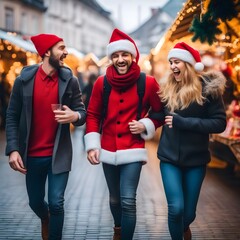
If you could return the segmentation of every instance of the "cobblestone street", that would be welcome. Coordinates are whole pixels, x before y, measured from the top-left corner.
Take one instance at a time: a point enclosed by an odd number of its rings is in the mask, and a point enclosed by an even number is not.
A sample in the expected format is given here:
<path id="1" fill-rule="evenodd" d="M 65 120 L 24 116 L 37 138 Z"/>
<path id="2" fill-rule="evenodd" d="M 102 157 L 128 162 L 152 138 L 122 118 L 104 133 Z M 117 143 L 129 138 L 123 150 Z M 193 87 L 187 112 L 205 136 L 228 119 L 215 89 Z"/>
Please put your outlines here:
<path id="1" fill-rule="evenodd" d="M 72 136 L 74 147 L 74 155 L 72 171 L 69 180 L 65 197 L 65 218 L 63 236 L 63 240 L 98 240 L 96 239 L 108 240 L 112 239 L 112 231 L 113 223 L 108 204 L 108 193 L 101 165 L 95 166 L 90 165 L 86 159 L 86 154 L 84 153 L 82 141 L 82 131 L 79 129 L 73 131 Z M 191 227 L 193 235 L 193 240 L 212 239 L 221 240 L 235 240 L 240 239 L 240 179 L 225 169 L 221 168 L 208 168 L 207 175 L 205 179 L 199 201 L 196 220 Z M 13 239 L 18 240 L 29 239 L 40 240 L 40 221 L 29 208 L 28 203 L 25 185 L 25 179 L 23 175 L 10 169 L 7 159 L 4 155 L 5 141 L 5 134 L 2 130 L 0 134 L 0 228 L 0 239 Z M 160 176 L 159 165 L 159 161 L 156 157 L 156 151 L 157 145 L 155 141 L 146 143 L 149 154 L 149 163 L 143 167 L 142 173 L 138 190 L 137 203 L 137 225 L 134 240 L 171 240 L 167 228 L 167 206 Z"/>

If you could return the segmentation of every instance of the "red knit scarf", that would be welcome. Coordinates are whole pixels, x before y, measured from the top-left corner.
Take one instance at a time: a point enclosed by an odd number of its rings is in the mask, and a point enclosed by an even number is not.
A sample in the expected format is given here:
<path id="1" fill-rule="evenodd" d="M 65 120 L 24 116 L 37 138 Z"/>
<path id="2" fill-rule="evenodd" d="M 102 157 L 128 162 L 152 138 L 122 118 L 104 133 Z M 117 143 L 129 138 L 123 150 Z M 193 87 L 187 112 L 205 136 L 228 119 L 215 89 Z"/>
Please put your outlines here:
<path id="1" fill-rule="evenodd" d="M 112 65 L 107 68 L 106 75 L 110 85 L 114 88 L 118 90 L 121 90 L 126 89 L 133 85 L 135 83 L 136 83 L 140 75 L 140 68 L 138 64 L 137 66 L 137 63 L 133 61 L 127 73 L 125 74 L 120 75 L 117 71 L 113 65 Z"/>

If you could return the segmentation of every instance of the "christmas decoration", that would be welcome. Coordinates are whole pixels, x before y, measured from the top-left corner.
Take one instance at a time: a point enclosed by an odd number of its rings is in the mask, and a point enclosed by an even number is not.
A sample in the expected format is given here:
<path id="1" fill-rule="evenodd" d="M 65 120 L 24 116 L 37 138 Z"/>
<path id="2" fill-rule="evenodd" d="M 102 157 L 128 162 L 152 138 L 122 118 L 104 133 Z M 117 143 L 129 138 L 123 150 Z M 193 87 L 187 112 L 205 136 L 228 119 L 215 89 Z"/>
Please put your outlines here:
<path id="1" fill-rule="evenodd" d="M 189 29 L 189 31 L 194 33 L 194 35 L 192 39 L 192 41 L 196 41 L 198 38 L 202 43 L 207 42 L 212 46 L 213 42 L 217 40 L 216 35 L 218 35 L 222 33 L 222 32 L 219 27 L 220 23 L 225 23 L 233 18 L 237 17 L 238 13 L 237 7 L 239 7 L 239 0 L 210 0 L 208 7 L 206 12 L 202 11 L 199 18 L 196 16 L 194 18 Z"/>
<path id="2" fill-rule="evenodd" d="M 235 17 L 237 17 L 238 13 L 236 6 L 239 4 L 239 0 L 236 1 L 232 0 L 211 0 L 208 6 L 208 12 L 210 12 L 216 20 L 218 18 L 222 20 L 223 21 L 230 20 Z"/>
<path id="3" fill-rule="evenodd" d="M 198 19 L 198 18 L 196 15 L 194 18 L 191 26 L 189 29 L 190 32 L 194 32 L 194 36 L 192 37 L 192 41 L 196 41 L 198 38 L 202 43 L 207 42 L 210 44 L 208 45 L 212 45 L 215 40 L 216 42 L 216 35 L 220 34 L 222 32 L 218 27 L 220 23 L 219 23 L 217 19 L 214 19 L 210 13 L 211 12 L 208 12 L 202 16 L 202 19 Z"/>

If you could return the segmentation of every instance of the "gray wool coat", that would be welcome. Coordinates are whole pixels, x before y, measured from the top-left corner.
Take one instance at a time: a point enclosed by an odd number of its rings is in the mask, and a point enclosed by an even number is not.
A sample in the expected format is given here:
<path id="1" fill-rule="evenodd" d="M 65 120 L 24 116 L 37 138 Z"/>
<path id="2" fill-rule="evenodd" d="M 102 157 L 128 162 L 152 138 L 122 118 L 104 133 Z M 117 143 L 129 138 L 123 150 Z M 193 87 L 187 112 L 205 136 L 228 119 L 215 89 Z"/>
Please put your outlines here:
<path id="1" fill-rule="evenodd" d="M 12 151 L 18 151 L 22 157 L 25 167 L 27 166 L 27 152 L 31 126 L 33 90 L 35 75 L 40 65 L 31 65 L 23 68 L 20 74 L 15 80 L 11 95 L 6 118 L 6 138 L 7 142 L 5 154 L 9 156 Z M 79 83 L 77 78 L 73 76 L 72 71 L 66 67 L 61 67 L 58 74 L 59 88 L 59 103 L 66 105 L 72 110 L 79 112 L 81 118 L 77 121 L 73 123 L 76 127 L 85 124 L 86 115 L 86 111 L 81 97 L 82 93 L 79 87 Z M 52 169 L 54 174 L 70 171 L 71 170 L 72 156 L 72 146 L 70 132 L 70 124 L 59 124 L 56 135 L 53 152 L 52 161 Z"/>

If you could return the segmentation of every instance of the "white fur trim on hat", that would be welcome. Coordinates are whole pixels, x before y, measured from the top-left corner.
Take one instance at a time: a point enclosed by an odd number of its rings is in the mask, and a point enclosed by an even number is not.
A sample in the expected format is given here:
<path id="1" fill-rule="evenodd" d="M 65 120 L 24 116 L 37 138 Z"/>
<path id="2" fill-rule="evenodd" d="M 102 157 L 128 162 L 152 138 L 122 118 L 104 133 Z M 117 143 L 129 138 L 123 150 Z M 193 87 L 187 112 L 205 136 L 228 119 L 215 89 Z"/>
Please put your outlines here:
<path id="1" fill-rule="evenodd" d="M 200 62 L 196 62 L 194 58 L 190 52 L 186 50 L 178 48 L 174 48 L 170 50 L 168 56 L 168 61 L 171 58 L 176 58 L 183 61 L 190 63 L 194 68 L 197 71 L 202 71 L 204 69 L 204 65 Z"/>
<path id="2" fill-rule="evenodd" d="M 128 40 L 120 40 L 112 42 L 107 45 L 107 55 L 110 60 L 111 56 L 114 52 L 121 51 L 125 51 L 130 53 L 135 57 L 137 56 L 137 52 L 134 44 Z"/>
<path id="3" fill-rule="evenodd" d="M 140 134 L 141 136 L 144 140 L 148 140 L 154 137 L 155 131 L 155 126 L 152 121 L 153 120 L 151 120 L 148 118 L 143 118 L 138 121 L 142 123 L 143 123 L 146 129 L 146 133 L 142 133 Z"/>
<path id="4" fill-rule="evenodd" d="M 96 149 L 101 149 L 100 134 L 96 132 L 91 132 L 87 134 L 84 137 L 85 145 L 85 149 L 87 153 L 89 150 Z"/>
<path id="5" fill-rule="evenodd" d="M 176 58 L 189 63 L 192 65 L 194 65 L 196 62 L 194 58 L 190 52 L 186 50 L 177 48 L 173 48 L 172 51 L 171 49 L 168 55 L 168 61 L 171 58 Z"/>

